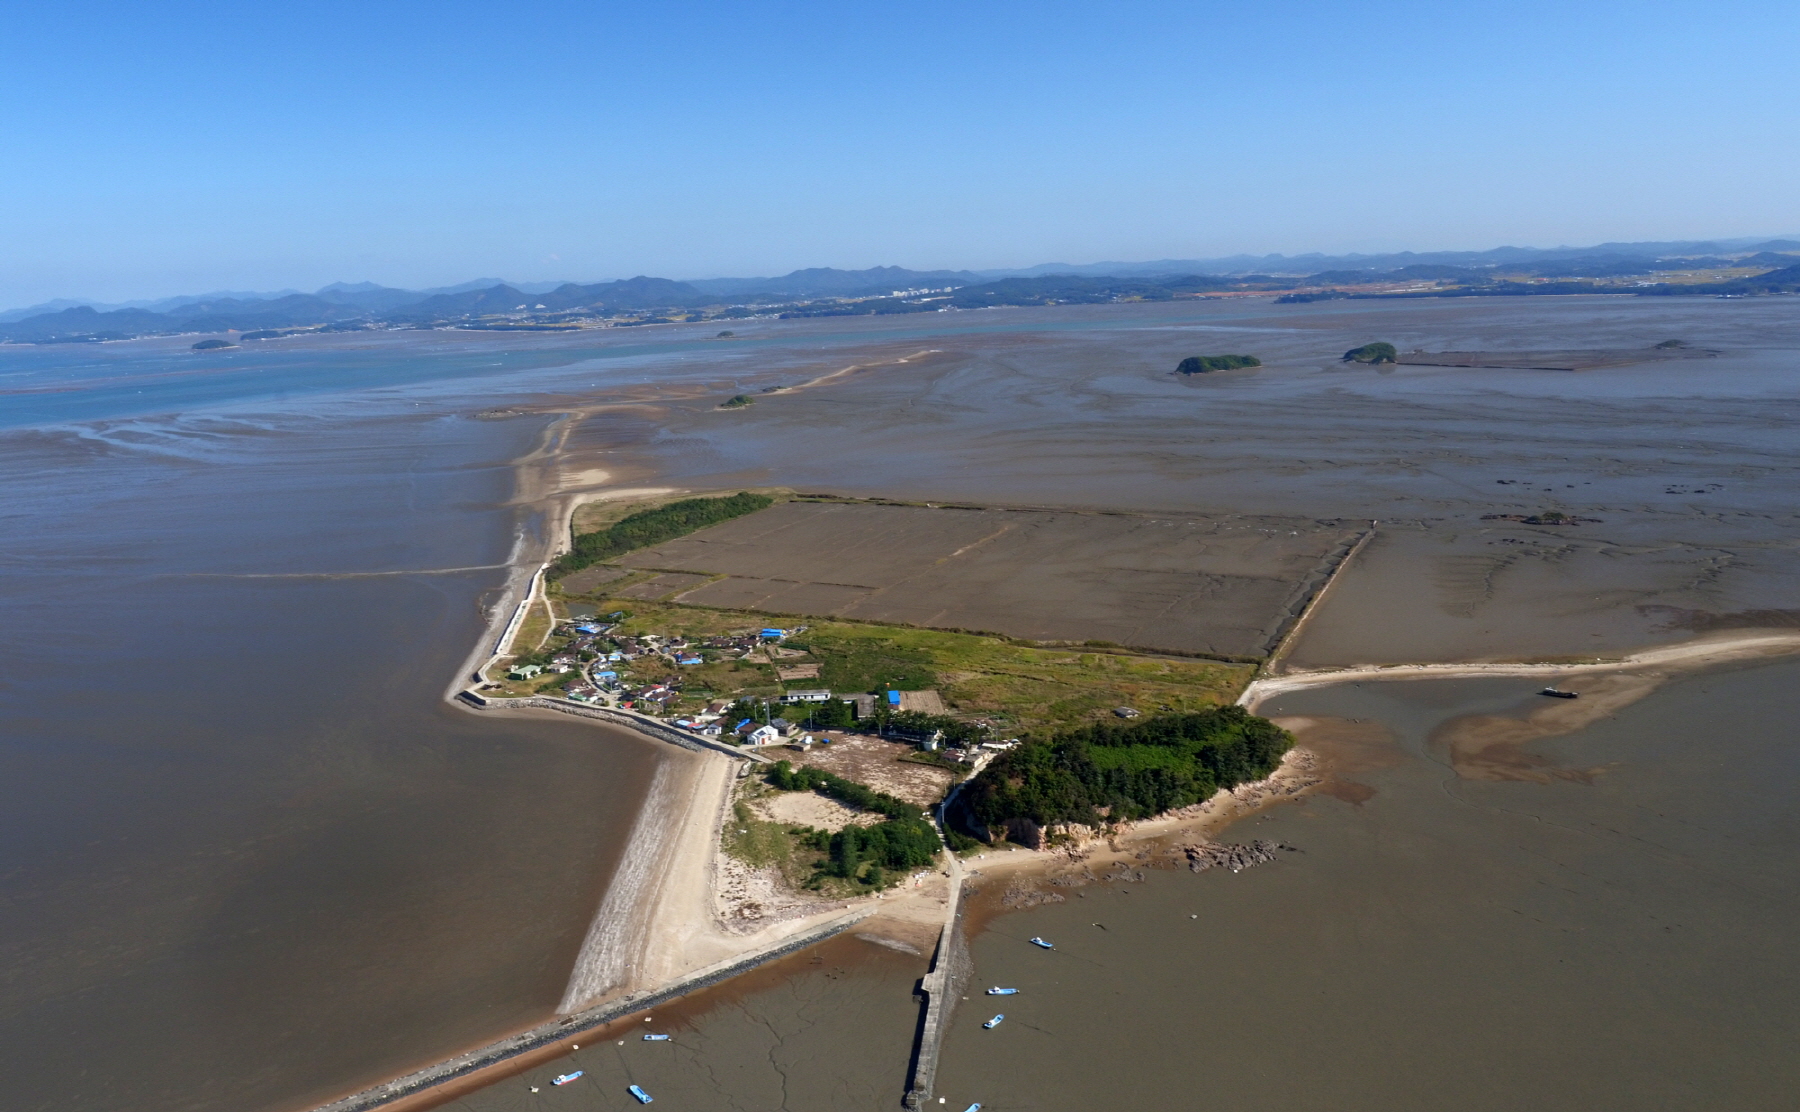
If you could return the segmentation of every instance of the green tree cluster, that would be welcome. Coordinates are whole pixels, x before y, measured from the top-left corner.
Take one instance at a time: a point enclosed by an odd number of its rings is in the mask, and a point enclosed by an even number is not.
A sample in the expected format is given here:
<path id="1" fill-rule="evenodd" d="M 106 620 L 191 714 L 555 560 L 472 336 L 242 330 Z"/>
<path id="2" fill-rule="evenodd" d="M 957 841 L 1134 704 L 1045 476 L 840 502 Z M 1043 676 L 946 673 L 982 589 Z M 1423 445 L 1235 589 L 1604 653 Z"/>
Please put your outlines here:
<path id="1" fill-rule="evenodd" d="M 985 727 L 946 715 L 937 715 L 915 711 L 894 711 L 884 705 L 878 705 L 874 714 L 867 724 L 883 734 L 890 734 L 921 741 L 928 740 L 935 736 L 952 745 L 964 745 L 979 742 L 985 735 Z"/>
<path id="2" fill-rule="evenodd" d="M 803 704 L 789 708 L 784 714 L 792 720 L 792 716 L 799 715 L 800 724 L 810 729 L 846 729 L 856 725 L 855 707 L 849 702 L 834 698 L 824 702 Z"/>
<path id="3" fill-rule="evenodd" d="M 809 835 L 809 845 L 828 854 L 820 869 L 821 874 L 855 881 L 871 888 L 885 887 L 888 883 L 887 871 L 913 869 L 931 866 L 943 846 L 933 825 L 924 819 L 891 819 L 869 827 L 850 825 L 831 835 L 818 830 Z"/>
<path id="4" fill-rule="evenodd" d="M 1099 823 L 1104 815 L 1114 819 L 1139 819 L 1203 801 L 1220 789 L 1269 776 L 1294 740 L 1286 731 L 1234 704 L 1197 713 L 1162 715 L 1130 724 L 1098 723 L 1057 734 L 1048 740 L 1031 739 L 1003 755 L 968 784 L 963 795 L 977 821 L 992 829 L 1020 817 L 1044 825 L 1059 822 Z"/>
<path id="5" fill-rule="evenodd" d="M 766 778 L 770 785 L 782 791 L 796 791 L 813 790 L 851 806 L 878 813 L 895 820 L 913 820 L 921 818 L 924 813 L 921 807 L 818 768 L 805 765 L 795 770 L 789 761 L 781 760 L 768 770 Z"/>
<path id="6" fill-rule="evenodd" d="M 657 544 L 727 520 L 761 510 L 773 504 L 773 499 L 765 495 L 744 492 L 724 497 L 687 499 L 629 515 L 605 530 L 576 536 L 571 551 L 554 564 L 552 576 L 561 576 L 632 550 Z"/>
<path id="7" fill-rule="evenodd" d="M 1369 364 L 1396 363 L 1398 352 L 1393 344 L 1384 342 L 1374 342 L 1347 351 L 1343 357 L 1343 361 Z"/>
<path id="8" fill-rule="evenodd" d="M 1194 356 L 1183 359 L 1178 365 L 1177 372 L 1184 375 L 1189 375 L 1223 370 L 1259 367 L 1261 363 L 1258 357 L 1248 355 L 1227 354 L 1210 356 Z"/>

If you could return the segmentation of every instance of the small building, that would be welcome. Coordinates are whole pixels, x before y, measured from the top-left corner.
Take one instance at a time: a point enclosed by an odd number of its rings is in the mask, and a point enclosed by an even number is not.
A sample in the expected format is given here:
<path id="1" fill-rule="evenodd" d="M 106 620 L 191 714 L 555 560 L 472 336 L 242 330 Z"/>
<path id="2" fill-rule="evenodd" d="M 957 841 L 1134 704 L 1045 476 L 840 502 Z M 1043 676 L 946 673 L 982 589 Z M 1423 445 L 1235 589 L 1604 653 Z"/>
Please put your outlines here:
<path id="1" fill-rule="evenodd" d="M 859 719 L 868 719 L 874 716 L 878 696 L 864 693 L 851 696 L 849 700 L 853 705 L 855 716 Z"/>
<path id="2" fill-rule="evenodd" d="M 758 726 L 747 735 L 745 739 L 750 746 L 758 747 L 775 744 L 781 739 L 782 733 L 770 724 Z"/>
<path id="3" fill-rule="evenodd" d="M 833 694 L 828 690 L 822 689 L 791 690 L 782 696 L 782 702 L 788 704 L 813 703 L 822 703 L 830 700 Z"/>
<path id="4" fill-rule="evenodd" d="M 784 629 L 771 627 L 759 630 L 759 637 L 765 640 L 781 640 L 786 636 L 788 631 Z"/>
<path id="5" fill-rule="evenodd" d="M 889 708 L 896 711 L 901 708 L 902 700 L 902 693 L 896 690 L 890 690 L 886 692 L 886 701 Z"/>
<path id="6" fill-rule="evenodd" d="M 695 654 L 681 654 L 676 657 L 676 663 L 681 666 L 696 665 L 703 664 L 704 660 L 702 656 Z"/>
<path id="7" fill-rule="evenodd" d="M 1117 717 L 1128 719 L 1138 717 L 1141 713 L 1134 708 L 1123 706 L 1114 708 L 1114 713 Z"/>
<path id="8" fill-rule="evenodd" d="M 543 670 L 542 666 L 535 664 L 510 667 L 507 678 L 517 680 L 524 680 L 534 678 L 540 674 Z"/>

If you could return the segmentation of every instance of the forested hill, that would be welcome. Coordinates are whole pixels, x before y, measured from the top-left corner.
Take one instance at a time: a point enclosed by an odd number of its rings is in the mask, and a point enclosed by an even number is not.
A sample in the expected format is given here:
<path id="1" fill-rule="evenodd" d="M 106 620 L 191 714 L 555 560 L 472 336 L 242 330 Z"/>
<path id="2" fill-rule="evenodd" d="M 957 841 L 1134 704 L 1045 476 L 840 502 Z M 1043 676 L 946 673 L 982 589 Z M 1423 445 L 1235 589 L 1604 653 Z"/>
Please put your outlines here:
<path id="1" fill-rule="evenodd" d="M 1027 820 L 1041 827 L 1068 822 L 1096 825 L 1105 821 L 1139 819 L 1203 801 L 1219 790 L 1270 776 L 1293 743 L 1292 736 L 1273 723 L 1232 705 L 1197 713 L 1162 715 L 1131 723 L 1097 723 L 1039 740 L 1029 739 L 997 759 L 969 784 L 962 797 L 977 823 L 993 831 L 1007 826 L 1010 820 Z"/>

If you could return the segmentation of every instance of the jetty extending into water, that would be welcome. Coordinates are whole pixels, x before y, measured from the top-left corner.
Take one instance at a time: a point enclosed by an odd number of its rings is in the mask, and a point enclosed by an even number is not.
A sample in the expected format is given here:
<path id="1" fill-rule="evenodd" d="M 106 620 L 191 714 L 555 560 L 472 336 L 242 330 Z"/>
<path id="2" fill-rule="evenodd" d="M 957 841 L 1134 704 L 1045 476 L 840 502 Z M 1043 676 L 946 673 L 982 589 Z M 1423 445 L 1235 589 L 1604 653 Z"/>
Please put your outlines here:
<path id="1" fill-rule="evenodd" d="M 367 1112 L 400 1099 L 592 1031 L 624 1017 L 709 986 L 842 933 L 874 912 L 874 908 L 862 908 L 750 953 L 701 969 L 669 984 L 637 992 L 555 1020 L 316 1108 L 311 1112 Z"/>

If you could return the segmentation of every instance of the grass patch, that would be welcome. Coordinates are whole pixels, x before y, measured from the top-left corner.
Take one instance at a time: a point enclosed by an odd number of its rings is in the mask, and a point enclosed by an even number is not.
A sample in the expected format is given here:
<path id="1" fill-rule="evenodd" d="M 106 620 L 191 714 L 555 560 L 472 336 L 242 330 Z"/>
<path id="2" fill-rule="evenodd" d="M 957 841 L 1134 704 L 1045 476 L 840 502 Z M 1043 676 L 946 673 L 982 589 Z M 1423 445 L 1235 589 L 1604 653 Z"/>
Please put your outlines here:
<path id="1" fill-rule="evenodd" d="M 791 685 L 825 687 L 844 695 L 875 688 L 874 681 L 911 676 L 940 691 L 950 709 L 961 716 L 987 718 L 1001 734 L 1064 729 L 1095 720 L 1111 720 L 1113 707 L 1130 705 L 1145 714 L 1194 712 L 1234 701 L 1254 672 L 1254 666 L 1183 657 L 1148 656 L 1121 650 L 1046 648 L 1021 644 L 1002 637 L 810 618 L 808 632 L 797 638 L 821 665 L 821 678 Z M 629 610 L 620 632 L 675 634 L 695 639 L 769 625 L 768 615 L 629 600 L 600 599 L 600 611 Z M 730 660 L 692 670 L 720 698 L 770 694 L 779 688 L 770 666 Z"/>
<path id="2" fill-rule="evenodd" d="M 733 806 L 733 821 L 727 824 L 721 841 L 724 852 L 753 868 L 775 867 L 790 887 L 798 888 L 810 883 L 825 858 L 825 853 L 808 847 L 806 839 L 814 832 L 808 827 L 779 823 L 758 817 L 745 801 L 739 800 Z"/>
<path id="3" fill-rule="evenodd" d="M 891 638 L 846 636 L 822 630 L 812 630 L 788 647 L 812 653 L 821 665 L 819 685 L 835 691 L 870 691 L 878 688 L 915 691 L 932 689 L 939 685 L 939 678 L 933 666 L 933 656 L 926 648 Z"/>
<path id="4" fill-rule="evenodd" d="M 509 649 L 515 654 L 527 654 L 535 652 L 547 637 L 552 627 L 552 622 L 547 601 L 539 600 L 531 605 L 516 631 Z"/>

